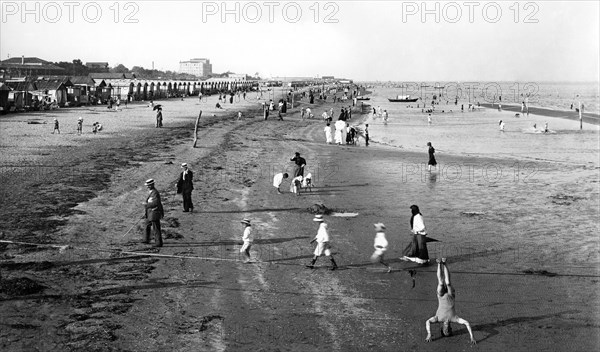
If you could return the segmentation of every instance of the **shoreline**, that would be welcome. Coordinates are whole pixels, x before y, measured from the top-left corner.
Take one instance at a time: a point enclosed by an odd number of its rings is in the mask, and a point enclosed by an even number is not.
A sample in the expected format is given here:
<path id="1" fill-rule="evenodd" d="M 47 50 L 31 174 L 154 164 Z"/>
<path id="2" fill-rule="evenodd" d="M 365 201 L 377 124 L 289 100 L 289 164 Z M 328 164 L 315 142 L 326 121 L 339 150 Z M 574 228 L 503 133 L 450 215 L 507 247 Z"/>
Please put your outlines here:
<path id="1" fill-rule="evenodd" d="M 566 119 L 571 120 L 579 120 L 579 113 L 573 110 L 559 110 L 544 108 L 534 107 L 530 107 L 529 111 L 531 115 L 543 116 L 544 117 L 553 117 Z M 585 112 L 582 115 L 583 122 L 589 124 L 600 125 L 600 114 L 597 114 Z M 502 104 L 502 110 L 504 110 L 519 113 L 525 118 L 526 114 L 521 113 L 521 106 L 513 105 L 508 105 Z M 482 103 L 481 106 L 488 109 L 497 109 L 498 104 Z"/>

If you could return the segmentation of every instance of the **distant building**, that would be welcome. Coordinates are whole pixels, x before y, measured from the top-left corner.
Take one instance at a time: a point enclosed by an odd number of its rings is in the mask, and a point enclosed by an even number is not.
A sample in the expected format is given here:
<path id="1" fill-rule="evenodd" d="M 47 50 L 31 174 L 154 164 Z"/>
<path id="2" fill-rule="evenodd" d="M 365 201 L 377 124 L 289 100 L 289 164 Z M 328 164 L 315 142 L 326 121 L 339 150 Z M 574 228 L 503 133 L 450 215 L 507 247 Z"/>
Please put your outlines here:
<path id="1" fill-rule="evenodd" d="M 212 75 L 212 65 L 208 59 L 202 58 L 195 58 L 188 61 L 180 61 L 180 68 L 179 72 L 194 75 L 200 77 L 207 77 Z"/>
<path id="2" fill-rule="evenodd" d="M 5 71 L 2 75 L 6 78 L 11 77 L 39 76 L 48 75 L 64 75 L 66 69 L 55 65 L 48 61 L 43 60 L 36 57 L 14 57 L 6 60 L 0 61 L 0 71 Z"/>
<path id="3" fill-rule="evenodd" d="M 102 70 L 103 71 L 108 72 L 109 66 L 108 62 L 86 62 L 85 65 L 87 67 L 91 70 L 94 71 Z"/>

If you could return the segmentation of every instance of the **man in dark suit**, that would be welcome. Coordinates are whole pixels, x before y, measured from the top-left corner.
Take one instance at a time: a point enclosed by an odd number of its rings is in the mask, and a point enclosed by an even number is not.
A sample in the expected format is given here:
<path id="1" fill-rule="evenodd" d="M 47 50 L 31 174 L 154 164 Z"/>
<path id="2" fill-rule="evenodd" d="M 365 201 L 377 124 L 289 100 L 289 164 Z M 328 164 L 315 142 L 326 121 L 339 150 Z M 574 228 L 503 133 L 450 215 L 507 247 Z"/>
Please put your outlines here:
<path id="1" fill-rule="evenodd" d="M 177 193 L 182 194 L 183 200 L 183 204 L 184 212 L 193 211 L 193 206 L 191 197 L 193 189 L 193 172 L 188 169 L 187 163 L 183 163 L 181 166 L 183 170 L 180 175 L 177 185 Z"/>
<path id="2" fill-rule="evenodd" d="M 154 247 L 163 247 L 163 241 L 161 232 L 160 219 L 164 217 L 164 212 L 159 193 L 155 188 L 153 179 L 148 179 L 145 183 L 149 191 L 145 204 L 145 214 L 144 216 L 146 220 L 145 236 L 142 242 L 145 243 L 150 243 L 150 237 L 151 231 L 153 231 L 155 240 Z"/>

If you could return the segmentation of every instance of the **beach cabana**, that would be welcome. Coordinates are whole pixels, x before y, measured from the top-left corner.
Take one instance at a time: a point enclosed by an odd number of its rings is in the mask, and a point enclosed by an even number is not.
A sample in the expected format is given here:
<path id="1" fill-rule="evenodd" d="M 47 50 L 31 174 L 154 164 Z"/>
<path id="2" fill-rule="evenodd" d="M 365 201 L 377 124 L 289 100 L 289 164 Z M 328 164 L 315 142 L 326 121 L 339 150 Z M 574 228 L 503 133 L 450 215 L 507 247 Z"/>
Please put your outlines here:
<path id="1" fill-rule="evenodd" d="M 9 96 L 10 89 L 6 84 L 2 83 L 0 83 L 0 113 L 4 113 L 8 111 L 9 105 L 8 94 Z"/>
<path id="2" fill-rule="evenodd" d="M 35 81 L 35 85 L 36 87 L 35 94 L 39 96 L 40 95 L 48 96 L 52 102 L 56 102 L 57 105 L 62 107 L 68 102 L 67 87 L 71 87 L 74 85 L 67 79 L 43 79 Z"/>
<path id="3" fill-rule="evenodd" d="M 95 86 L 95 81 L 91 77 L 87 76 L 74 76 L 69 79 L 73 85 L 73 87 L 67 87 L 68 100 L 73 102 L 77 105 L 86 104 L 90 104 L 90 97 L 93 93 Z"/>
<path id="4" fill-rule="evenodd" d="M 10 111 L 15 110 L 20 111 L 24 110 L 32 105 L 33 99 L 32 92 L 36 91 L 36 85 L 34 82 L 27 80 L 21 80 L 17 81 L 8 81 L 4 83 L 10 90 L 8 93 L 8 110 Z"/>

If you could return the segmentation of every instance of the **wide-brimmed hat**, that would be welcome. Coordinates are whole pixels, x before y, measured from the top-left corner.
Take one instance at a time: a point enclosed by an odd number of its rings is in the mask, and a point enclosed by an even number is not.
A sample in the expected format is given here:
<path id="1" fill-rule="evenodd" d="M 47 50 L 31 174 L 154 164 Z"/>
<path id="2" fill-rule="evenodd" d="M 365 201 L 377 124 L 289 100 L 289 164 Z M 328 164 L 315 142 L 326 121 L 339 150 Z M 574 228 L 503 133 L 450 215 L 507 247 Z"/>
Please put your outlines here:
<path id="1" fill-rule="evenodd" d="M 79 117 L 78 120 L 82 120 L 82 117 Z"/>
<path id="2" fill-rule="evenodd" d="M 145 185 L 147 186 L 152 185 L 154 185 L 154 181 L 153 179 L 149 179 L 145 181 Z"/>
<path id="3" fill-rule="evenodd" d="M 385 225 L 382 223 L 375 223 L 374 226 L 376 229 L 377 230 L 382 230 L 386 229 Z"/>
<path id="4" fill-rule="evenodd" d="M 322 222 L 324 221 L 323 216 L 324 215 L 318 214 L 313 218 L 313 221 L 318 222 Z"/>
<path id="5" fill-rule="evenodd" d="M 182 168 L 187 167 L 188 167 L 188 164 L 186 163 L 182 163 L 181 166 Z"/>
<path id="6" fill-rule="evenodd" d="M 249 225 L 251 225 L 250 222 L 250 220 L 246 218 L 242 220 L 241 219 L 241 223 Z"/>

